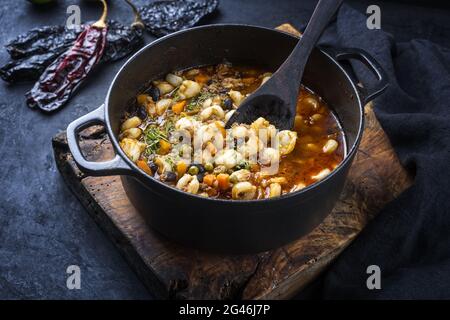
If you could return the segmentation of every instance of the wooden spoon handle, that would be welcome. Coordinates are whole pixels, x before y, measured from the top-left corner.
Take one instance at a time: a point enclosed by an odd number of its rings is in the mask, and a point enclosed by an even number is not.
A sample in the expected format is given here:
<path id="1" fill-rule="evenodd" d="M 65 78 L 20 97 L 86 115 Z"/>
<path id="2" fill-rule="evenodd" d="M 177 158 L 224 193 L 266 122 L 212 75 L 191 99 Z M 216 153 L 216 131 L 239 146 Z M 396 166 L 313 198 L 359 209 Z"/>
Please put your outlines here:
<path id="1" fill-rule="evenodd" d="M 309 56 L 321 35 L 329 23 L 329 22 L 344 0 L 320 0 L 318 3 L 302 36 L 298 43 L 288 58 L 279 69 L 289 73 L 300 83 L 303 73 L 303 71 Z M 288 68 L 288 70 L 283 70 L 284 68 Z"/>

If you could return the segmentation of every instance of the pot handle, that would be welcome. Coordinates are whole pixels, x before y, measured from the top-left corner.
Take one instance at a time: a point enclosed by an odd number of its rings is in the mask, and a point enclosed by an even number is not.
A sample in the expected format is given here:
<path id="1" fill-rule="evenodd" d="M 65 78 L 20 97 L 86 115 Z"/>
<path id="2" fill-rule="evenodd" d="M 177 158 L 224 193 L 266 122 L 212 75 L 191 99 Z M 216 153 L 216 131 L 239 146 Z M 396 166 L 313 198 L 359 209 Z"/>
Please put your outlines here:
<path id="1" fill-rule="evenodd" d="M 68 144 L 71 153 L 77 165 L 83 172 L 93 176 L 117 175 L 128 174 L 133 171 L 123 159 L 117 153 L 114 158 L 110 160 L 101 162 L 93 162 L 85 159 L 80 149 L 77 136 L 79 131 L 96 124 L 104 124 L 104 105 L 101 105 L 100 107 L 89 113 L 75 120 L 69 124 L 66 131 Z"/>
<path id="2" fill-rule="evenodd" d="M 389 82 L 387 74 L 381 66 L 369 53 L 364 50 L 357 48 L 342 48 L 340 49 L 334 49 L 334 58 L 339 61 L 342 60 L 348 60 L 353 59 L 357 60 L 361 62 L 377 77 L 377 81 L 374 85 L 369 88 L 358 86 L 356 86 L 365 104 L 372 100 L 386 90 L 388 86 Z"/>

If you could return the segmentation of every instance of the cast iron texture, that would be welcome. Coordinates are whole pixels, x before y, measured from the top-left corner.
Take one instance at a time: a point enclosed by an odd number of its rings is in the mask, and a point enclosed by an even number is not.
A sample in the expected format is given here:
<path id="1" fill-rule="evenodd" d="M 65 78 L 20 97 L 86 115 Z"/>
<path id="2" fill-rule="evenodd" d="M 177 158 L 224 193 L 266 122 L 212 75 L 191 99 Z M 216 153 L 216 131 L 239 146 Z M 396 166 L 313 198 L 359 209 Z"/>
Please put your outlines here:
<path id="1" fill-rule="evenodd" d="M 322 96 L 333 108 L 341 122 L 345 132 L 349 151 L 343 162 L 328 176 L 321 181 L 298 192 L 284 195 L 278 198 L 261 200 L 239 201 L 212 199 L 186 193 L 158 181 L 142 172 L 125 155 L 119 147 L 117 136 L 124 108 L 136 95 L 143 84 L 174 70 L 196 66 L 216 64 L 225 61 L 263 66 L 270 70 L 276 70 L 289 54 L 299 39 L 275 30 L 245 25 L 211 25 L 178 32 L 155 41 L 138 52 L 123 66 L 113 81 L 103 106 L 71 123 L 67 130 L 68 143 L 75 160 L 82 170 L 92 175 L 103 175 L 120 174 L 127 194 L 133 204 L 143 215 L 152 227 L 169 238 L 186 245 L 212 250 L 239 252 L 257 252 L 280 246 L 307 234 L 329 214 L 340 194 L 349 168 L 357 149 L 363 129 L 363 104 L 360 98 L 361 93 L 341 66 L 328 54 L 318 49 L 314 50 L 307 64 L 303 79 L 304 84 Z M 115 159 L 105 162 L 90 162 L 84 159 L 78 147 L 76 134 L 78 130 L 97 122 L 105 122 L 116 153 Z M 387 84 L 383 71 L 363 52 L 351 48 L 352 58 L 358 58 L 367 64 L 379 79 L 376 89 L 380 94 Z M 275 52 L 264 49 L 269 46 L 278 48 Z M 337 50 L 344 58 L 347 50 Z"/>

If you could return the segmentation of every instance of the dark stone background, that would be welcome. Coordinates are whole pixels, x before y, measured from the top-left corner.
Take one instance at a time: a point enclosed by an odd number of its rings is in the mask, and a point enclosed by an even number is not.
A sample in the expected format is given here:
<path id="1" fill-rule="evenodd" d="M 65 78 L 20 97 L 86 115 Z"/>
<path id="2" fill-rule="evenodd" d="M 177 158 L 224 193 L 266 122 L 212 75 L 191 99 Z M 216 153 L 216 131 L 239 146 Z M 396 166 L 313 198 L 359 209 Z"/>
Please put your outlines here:
<path id="1" fill-rule="evenodd" d="M 24 93 L 32 84 L 9 86 L 0 82 L 0 174 L 1 178 L 0 201 L 0 298 L 5 299 L 58 299 L 142 299 L 151 298 L 151 294 L 144 287 L 116 250 L 64 184 L 55 166 L 51 145 L 51 137 L 57 132 L 65 129 L 69 122 L 97 107 L 102 103 L 112 77 L 124 61 L 120 61 L 100 68 L 89 78 L 85 85 L 63 110 L 49 116 L 30 109 L 24 103 Z M 369 4 L 379 4 L 382 12 L 382 27 L 385 31 L 393 32 L 396 39 L 401 41 L 413 38 L 424 38 L 440 43 L 449 38 L 448 9 L 416 5 L 408 5 L 383 1 L 346 1 L 363 13 Z M 95 20 L 99 14 L 99 4 L 81 0 L 59 1 L 57 5 L 40 9 L 23 0 L 3 0 L 0 10 L 1 31 L 0 36 L 0 63 L 4 64 L 9 57 L 3 47 L 7 41 L 35 26 L 65 23 L 67 5 L 80 4 L 82 11 L 82 21 Z M 312 10 L 315 1 L 221 0 L 220 12 L 202 23 L 245 23 L 273 27 L 288 21 L 298 27 L 303 26 Z M 66 267 L 71 264 L 80 265 L 82 274 L 82 290 L 68 290 L 66 286 Z M 126 23 L 132 21 L 131 12 L 122 0 L 110 1 L 110 17 Z M 150 2 L 134 0 L 138 5 Z M 432 28 L 427 22 L 432 19 L 434 23 Z M 146 43 L 155 38 L 146 36 Z"/>

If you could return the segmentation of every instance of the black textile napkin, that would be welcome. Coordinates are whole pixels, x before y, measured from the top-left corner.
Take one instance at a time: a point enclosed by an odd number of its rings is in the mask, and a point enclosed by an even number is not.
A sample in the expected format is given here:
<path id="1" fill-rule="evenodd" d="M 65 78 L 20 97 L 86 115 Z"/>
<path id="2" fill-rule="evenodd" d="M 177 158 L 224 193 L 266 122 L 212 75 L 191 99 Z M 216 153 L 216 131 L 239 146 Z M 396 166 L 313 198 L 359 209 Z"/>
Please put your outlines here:
<path id="1" fill-rule="evenodd" d="M 321 297 L 334 299 L 355 298 L 371 299 L 450 298 L 450 50 L 424 39 L 414 39 L 408 42 L 397 43 L 391 35 L 381 30 L 369 30 L 366 26 L 366 16 L 344 4 L 338 13 L 336 22 L 329 28 L 322 38 L 321 44 L 361 48 L 367 51 L 379 62 L 390 77 L 390 85 L 387 91 L 374 101 L 375 113 L 403 164 L 415 177 L 413 186 L 401 194 L 398 198 L 387 205 L 369 224 L 358 237 L 340 256 L 325 274 L 319 287 Z M 366 272 L 368 265 L 378 265 L 381 270 L 381 290 L 369 290 L 365 282 L 369 276 Z M 354 71 L 362 83 L 368 84 L 374 79 L 362 65 L 353 64 Z"/>

